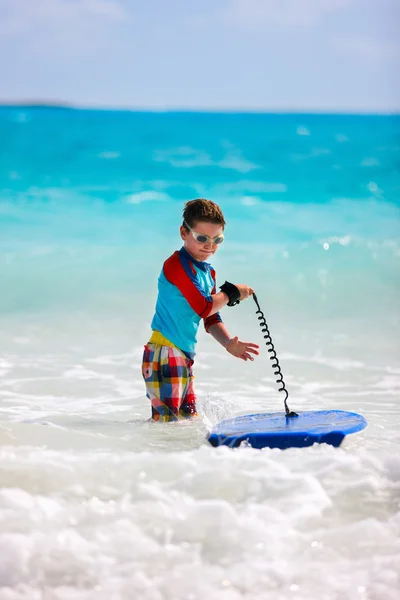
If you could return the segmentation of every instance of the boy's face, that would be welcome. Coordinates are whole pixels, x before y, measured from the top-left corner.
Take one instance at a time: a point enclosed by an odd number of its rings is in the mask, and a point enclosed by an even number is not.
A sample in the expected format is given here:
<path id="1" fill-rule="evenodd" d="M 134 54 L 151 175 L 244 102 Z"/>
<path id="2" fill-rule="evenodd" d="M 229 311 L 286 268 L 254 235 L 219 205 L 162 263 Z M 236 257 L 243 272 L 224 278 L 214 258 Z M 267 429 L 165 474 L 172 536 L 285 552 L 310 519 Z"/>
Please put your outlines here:
<path id="1" fill-rule="evenodd" d="M 217 251 L 219 244 L 214 243 L 212 240 L 217 237 L 223 235 L 223 225 L 201 221 L 197 221 L 193 224 L 192 231 L 187 231 L 183 225 L 180 228 L 180 233 L 181 237 L 184 242 L 184 247 L 194 259 L 201 262 L 206 261 Z M 194 233 L 208 236 L 209 240 L 203 243 L 196 240 L 193 234 Z"/>

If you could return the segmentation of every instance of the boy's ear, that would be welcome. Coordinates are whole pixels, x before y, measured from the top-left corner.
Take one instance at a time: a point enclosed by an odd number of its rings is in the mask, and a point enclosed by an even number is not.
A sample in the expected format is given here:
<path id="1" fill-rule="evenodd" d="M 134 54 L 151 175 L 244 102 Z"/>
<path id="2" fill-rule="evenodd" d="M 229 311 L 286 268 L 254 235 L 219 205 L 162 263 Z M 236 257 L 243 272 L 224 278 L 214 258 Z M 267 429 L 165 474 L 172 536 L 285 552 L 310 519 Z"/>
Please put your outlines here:
<path id="1" fill-rule="evenodd" d="M 181 225 L 180 228 L 180 235 L 182 240 L 186 240 L 188 233 L 189 233 L 183 225 Z"/>

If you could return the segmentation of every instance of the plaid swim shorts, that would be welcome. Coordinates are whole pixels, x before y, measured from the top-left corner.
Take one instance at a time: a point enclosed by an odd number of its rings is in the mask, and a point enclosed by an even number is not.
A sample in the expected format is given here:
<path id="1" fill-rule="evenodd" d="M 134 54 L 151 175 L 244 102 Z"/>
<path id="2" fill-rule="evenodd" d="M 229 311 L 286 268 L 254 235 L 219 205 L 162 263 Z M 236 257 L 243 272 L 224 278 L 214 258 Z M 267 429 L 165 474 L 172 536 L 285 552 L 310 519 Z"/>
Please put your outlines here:
<path id="1" fill-rule="evenodd" d="M 144 348 L 142 372 L 146 388 L 146 395 L 151 403 L 153 420 L 167 422 L 197 416 L 196 407 L 196 399 L 194 391 L 192 369 L 193 361 L 184 352 L 177 348 L 151 343 L 147 343 Z"/>

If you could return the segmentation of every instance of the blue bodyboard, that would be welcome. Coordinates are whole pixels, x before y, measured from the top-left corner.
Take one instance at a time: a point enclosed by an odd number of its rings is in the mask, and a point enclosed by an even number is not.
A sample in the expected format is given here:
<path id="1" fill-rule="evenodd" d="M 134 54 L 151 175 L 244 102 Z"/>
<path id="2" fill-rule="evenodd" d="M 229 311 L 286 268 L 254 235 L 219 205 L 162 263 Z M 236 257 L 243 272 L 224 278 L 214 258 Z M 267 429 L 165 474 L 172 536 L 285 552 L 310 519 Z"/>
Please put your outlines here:
<path id="1" fill-rule="evenodd" d="M 295 447 L 306 447 L 318 443 L 326 443 L 338 448 L 345 436 L 363 430 L 367 425 L 366 418 L 356 413 L 338 410 L 300 412 L 298 417 L 287 417 L 281 412 L 245 415 L 226 420 L 214 426 L 208 436 L 208 440 L 212 446 L 225 445 L 231 447 L 237 447 L 243 442 L 247 442 L 251 447 L 260 449 L 266 447 L 284 449 Z"/>

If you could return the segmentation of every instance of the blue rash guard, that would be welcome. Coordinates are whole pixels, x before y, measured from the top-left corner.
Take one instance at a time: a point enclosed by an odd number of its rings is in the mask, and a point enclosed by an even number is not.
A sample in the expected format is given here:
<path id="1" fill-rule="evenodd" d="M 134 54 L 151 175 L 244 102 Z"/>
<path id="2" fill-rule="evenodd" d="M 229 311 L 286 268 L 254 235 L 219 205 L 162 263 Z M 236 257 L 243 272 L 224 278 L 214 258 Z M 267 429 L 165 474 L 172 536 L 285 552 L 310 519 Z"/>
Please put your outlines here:
<path id="1" fill-rule="evenodd" d="M 152 329 L 158 331 L 172 343 L 190 356 L 194 356 L 200 319 L 203 319 L 206 332 L 214 323 L 223 322 L 218 312 L 208 317 L 212 307 L 211 295 L 216 294 L 216 280 L 215 271 L 209 263 L 197 261 L 183 247 L 165 261 L 158 281 L 158 295 L 155 312 L 151 325 Z"/>

